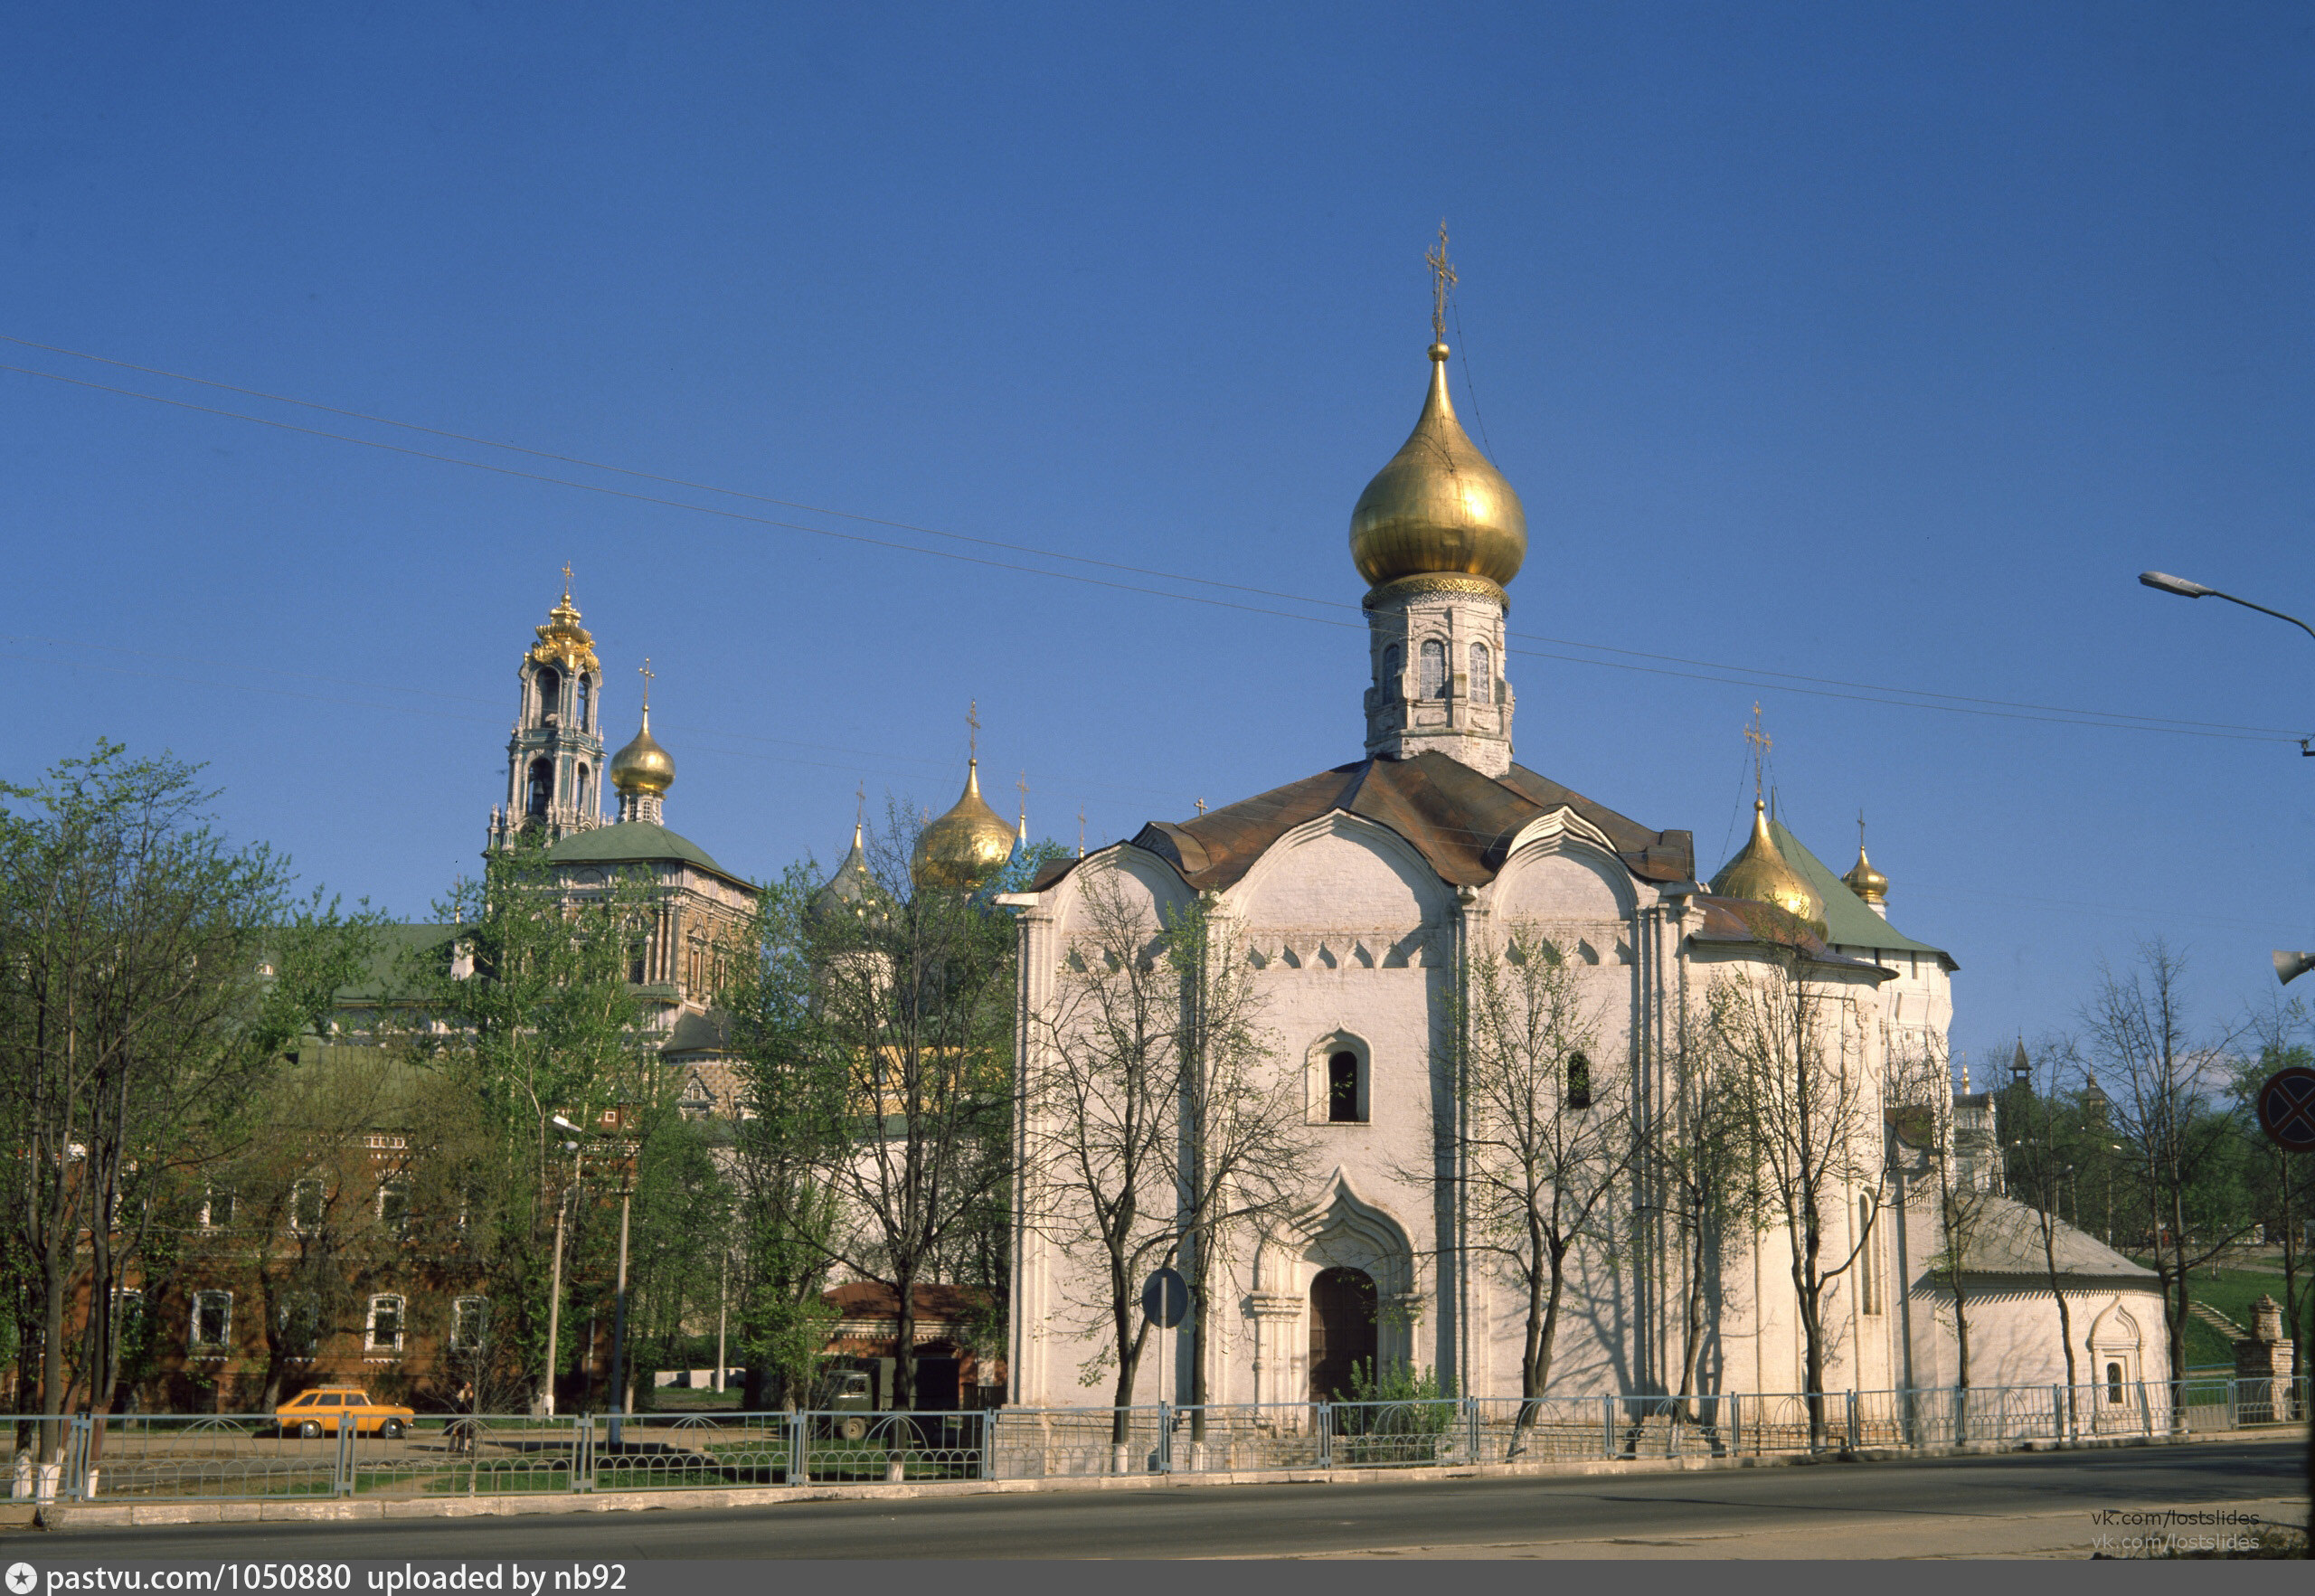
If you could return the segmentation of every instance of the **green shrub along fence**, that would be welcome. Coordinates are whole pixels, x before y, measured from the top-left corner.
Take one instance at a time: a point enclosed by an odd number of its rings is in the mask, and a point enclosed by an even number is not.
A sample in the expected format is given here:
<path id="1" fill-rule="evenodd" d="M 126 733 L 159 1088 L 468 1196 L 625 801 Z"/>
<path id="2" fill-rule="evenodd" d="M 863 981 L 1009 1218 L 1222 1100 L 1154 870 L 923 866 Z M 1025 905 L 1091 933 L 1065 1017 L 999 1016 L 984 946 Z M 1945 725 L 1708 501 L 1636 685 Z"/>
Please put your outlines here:
<path id="1" fill-rule="evenodd" d="M 1013 1408 L 965 1412 L 420 1416 L 392 1435 L 347 1430 L 305 1437 L 269 1416 L 0 1416 L 12 1431 L 12 1498 L 60 1504 L 468 1497 L 1165 1473 L 1187 1475 L 1366 1468 L 1441 1468 L 1527 1461 L 1746 1456 L 1792 1452 L 2064 1442 L 2101 1438 L 2166 1438 L 2305 1421 L 2310 1383 L 2211 1379 L 2087 1385 L 1722 1395 L 1681 1399 L 1646 1394 L 1101 1408 Z"/>

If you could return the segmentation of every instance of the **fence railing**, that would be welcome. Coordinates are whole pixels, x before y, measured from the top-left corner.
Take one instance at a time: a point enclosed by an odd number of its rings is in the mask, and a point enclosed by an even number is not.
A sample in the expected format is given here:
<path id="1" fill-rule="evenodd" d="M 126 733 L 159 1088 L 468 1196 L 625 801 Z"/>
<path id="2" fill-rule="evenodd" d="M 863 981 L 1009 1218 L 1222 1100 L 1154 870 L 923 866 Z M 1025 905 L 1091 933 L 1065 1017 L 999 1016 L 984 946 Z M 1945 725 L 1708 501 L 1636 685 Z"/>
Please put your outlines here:
<path id="1" fill-rule="evenodd" d="M 1139 1474 L 1201 1475 L 1371 1468 L 1421 1469 L 1530 1461 L 1703 1457 L 2184 1436 L 2304 1421 L 2310 1411 L 2310 1377 L 2290 1381 L 2197 1378 L 2173 1382 L 1689 1396 L 1640 1394 L 1108 1408 L 1015 1408 L 949 1412 L 836 1412 L 525 1415 L 427 1415 L 334 1429 L 263 1415 L 0 1416 L 12 1443 L 11 1496 L 19 1502 L 109 1503 L 432 1497 Z"/>

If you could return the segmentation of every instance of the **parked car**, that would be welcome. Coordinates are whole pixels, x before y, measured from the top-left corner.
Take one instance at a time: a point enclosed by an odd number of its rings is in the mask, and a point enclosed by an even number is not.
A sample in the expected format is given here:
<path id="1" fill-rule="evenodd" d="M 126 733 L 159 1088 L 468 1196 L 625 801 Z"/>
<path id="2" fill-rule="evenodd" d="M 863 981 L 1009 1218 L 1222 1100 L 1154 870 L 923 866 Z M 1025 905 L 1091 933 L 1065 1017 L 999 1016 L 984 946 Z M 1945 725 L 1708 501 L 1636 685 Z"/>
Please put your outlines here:
<path id="1" fill-rule="evenodd" d="M 323 1387 L 307 1392 L 278 1406 L 275 1412 L 281 1433 L 308 1439 L 336 1433 L 349 1425 L 358 1433 L 375 1433 L 387 1440 L 399 1439 L 411 1428 L 416 1415 L 411 1408 L 373 1402 L 363 1389 L 348 1387 Z"/>
<path id="2" fill-rule="evenodd" d="M 867 1373 L 841 1369 L 824 1375 L 813 1393 L 812 1406 L 827 1416 L 818 1421 L 821 1434 L 850 1440 L 860 1440 L 866 1435 L 875 1401 Z"/>

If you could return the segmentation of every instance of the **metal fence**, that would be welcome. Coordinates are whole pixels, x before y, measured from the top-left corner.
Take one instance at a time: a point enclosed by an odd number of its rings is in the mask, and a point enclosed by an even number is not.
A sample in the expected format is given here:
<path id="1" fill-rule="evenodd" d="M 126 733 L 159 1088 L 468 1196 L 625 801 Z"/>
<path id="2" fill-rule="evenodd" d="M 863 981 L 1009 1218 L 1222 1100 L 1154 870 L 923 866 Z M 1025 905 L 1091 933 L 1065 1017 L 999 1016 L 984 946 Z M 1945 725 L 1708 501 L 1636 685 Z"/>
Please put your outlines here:
<path id="1" fill-rule="evenodd" d="M 2311 1385 L 2303 1375 L 2291 1382 L 2197 1377 L 2176 1382 L 1673 1397 L 1657 1394 L 1112 1408 L 1016 1408 L 950 1412 L 830 1412 L 467 1416 L 424 1415 L 362 1431 L 282 1423 L 270 1415 L 0 1416 L 11 1437 L 12 1497 L 18 1501 L 107 1503 L 431 1497 L 1151 1474 L 1211 1475 L 1373 1468 L 1417 1469 L 1536 1461 L 1705 1457 L 2182 1436 L 2305 1421 Z"/>

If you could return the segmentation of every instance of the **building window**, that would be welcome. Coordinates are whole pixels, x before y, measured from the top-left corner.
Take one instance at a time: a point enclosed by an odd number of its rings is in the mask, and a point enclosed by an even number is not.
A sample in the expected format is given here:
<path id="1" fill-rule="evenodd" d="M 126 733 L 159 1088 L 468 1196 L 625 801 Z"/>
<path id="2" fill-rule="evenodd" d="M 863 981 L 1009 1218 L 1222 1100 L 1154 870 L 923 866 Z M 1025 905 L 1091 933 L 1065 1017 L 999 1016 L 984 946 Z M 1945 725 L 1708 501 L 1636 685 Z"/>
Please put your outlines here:
<path id="1" fill-rule="evenodd" d="M 1382 677 L 1384 686 L 1394 696 L 1403 691 L 1403 656 L 1399 645 L 1392 644 L 1385 647 L 1383 656 Z"/>
<path id="2" fill-rule="evenodd" d="M 293 1232 L 303 1234 L 311 1234 L 321 1231 L 325 1221 L 326 1204 L 324 1184 L 319 1178 L 307 1178 L 297 1182 L 291 1191 L 290 1223 Z"/>
<path id="3" fill-rule="evenodd" d="M 577 766 L 576 779 L 576 806 L 583 812 L 591 811 L 590 776 L 589 767 L 583 763 Z"/>
<path id="4" fill-rule="evenodd" d="M 232 1292 L 220 1290 L 202 1290 L 194 1293 L 193 1299 L 190 1340 L 194 1348 L 222 1350 L 228 1345 L 231 1327 Z"/>
<path id="5" fill-rule="evenodd" d="M 1492 704 L 1494 694 L 1490 650 L 1485 643 L 1472 643 L 1469 652 L 1469 667 L 1468 689 L 1470 702 L 1480 704 Z"/>
<path id="6" fill-rule="evenodd" d="M 531 817 L 544 817 L 553 800 L 553 770 L 551 760 L 542 758 L 534 760 L 529 769 L 525 812 Z"/>
<path id="7" fill-rule="evenodd" d="M 1574 1110 L 1586 1110 L 1592 1106 L 1592 1086 L 1588 1057 L 1581 1052 L 1570 1055 L 1566 1068 L 1567 1081 L 1567 1106 Z"/>
<path id="8" fill-rule="evenodd" d="M 115 1287 L 111 1292 L 115 1333 L 123 1341 L 127 1341 L 141 1324 L 145 1306 L 143 1291 L 138 1289 Z"/>
<path id="9" fill-rule="evenodd" d="M 1882 1308 L 1878 1261 L 1878 1240 L 1875 1226 L 1876 1204 L 1871 1195 L 1861 1195 L 1857 1200 L 1857 1222 L 1859 1229 L 1857 1268 L 1859 1271 L 1858 1295 L 1861 1312 L 1869 1316 L 1881 1314 Z"/>
<path id="10" fill-rule="evenodd" d="M 560 707 L 561 678 L 558 673 L 551 668 L 542 668 L 536 676 L 542 723 L 552 725 L 556 722 Z"/>
<path id="11" fill-rule="evenodd" d="M 206 1229 L 222 1229 L 230 1226 L 233 1220 L 235 1198 L 233 1192 L 212 1187 L 205 1194 L 200 1215 L 200 1224 Z"/>
<path id="12" fill-rule="evenodd" d="M 577 692 L 577 726 L 580 731 L 584 732 L 591 728 L 591 683 L 584 674 L 579 679 Z"/>
<path id="13" fill-rule="evenodd" d="M 1364 1121 L 1359 1061 L 1357 1054 L 1346 1049 L 1330 1053 L 1328 1062 L 1328 1120 L 1336 1123 L 1356 1123 Z"/>
<path id="14" fill-rule="evenodd" d="M 1449 686 L 1447 679 L 1445 644 L 1441 640 L 1433 639 L 1422 642 L 1420 654 L 1420 697 L 1426 699 L 1441 699 L 1448 696 Z"/>
<path id="15" fill-rule="evenodd" d="M 2123 1367 L 2120 1362 L 2109 1361 L 2105 1369 L 2107 1401 L 2114 1405 L 2123 1402 Z"/>
<path id="16" fill-rule="evenodd" d="M 378 1193 L 378 1214 L 382 1226 L 391 1233 L 400 1235 L 407 1233 L 410 1217 L 410 1201 L 407 1183 L 399 1179 L 391 1179 L 381 1183 Z"/>
<path id="17" fill-rule="evenodd" d="M 366 1325 L 365 1346 L 370 1351 L 398 1353 L 402 1350 L 404 1299 L 399 1295 L 380 1295 L 370 1298 Z"/>
<path id="18" fill-rule="evenodd" d="M 470 1352 L 478 1350 L 483 1345 L 487 1330 L 489 1303 L 487 1298 L 479 1296 L 464 1296 L 453 1300 L 450 1330 L 450 1346 L 453 1351 Z"/>

